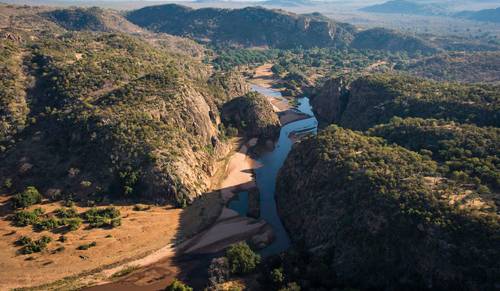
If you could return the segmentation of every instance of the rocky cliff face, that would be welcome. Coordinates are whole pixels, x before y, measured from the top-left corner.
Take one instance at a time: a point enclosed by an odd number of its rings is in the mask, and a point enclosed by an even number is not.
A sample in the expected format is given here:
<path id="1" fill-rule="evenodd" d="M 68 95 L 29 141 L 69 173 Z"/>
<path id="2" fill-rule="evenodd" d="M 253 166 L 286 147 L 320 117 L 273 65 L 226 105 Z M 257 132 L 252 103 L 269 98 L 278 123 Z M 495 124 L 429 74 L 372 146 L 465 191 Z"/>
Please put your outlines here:
<path id="1" fill-rule="evenodd" d="M 474 123 L 481 126 L 488 125 L 493 126 L 499 124 L 500 118 L 499 111 L 500 107 L 498 91 L 498 87 L 485 85 L 465 85 L 441 83 L 413 77 L 377 74 L 358 78 L 347 85 L 339 80 L 332 80 L 327 82 L 312 99 L 312 104 L 319 120 L 325 125 L 333 122 L 342 126 L 358 130 L 365 130 L 377 124 L 386 123 L 394 116 L 405 117 L 440 118 L 469 123 Z"/>
<path id="2" fill-rule="evenodd" d="M 497 258 L 500 233 L 498 212 L 492 202 L 478 198 L 481 202 L 459 205 L 453 203 L 471 191 L 445 183 L 440 179 L 434 162 L 406 149 L 386 144 L 382 139 L 363 136 L 359 133 L 331 126 L 318 134 L 295 145 L 280 172 L 277 183 L 277 205 L 279 213 L 294 245 L 305 247 L 310 268 L 319 272 L 309 284 L 315 284 L 329 290 L 342 285 L 363 289 L 398 290 L 445 290 L 449 289 L 466 290 L 493 289 L 500 266 Z M 489 206 L 477 209 L 481 203 Z"/>
<path id="3" fill-rule="evenodd" d="M 7 190 L 13 192 L 33 184 L 46 195 L 56 199 L 71 197 L 78 200 L 99 200 L 106 196 L 125 198 L 140 197 L 162 202 L 166 201 L 182 203 L 208 190 L 208 179 L 214 170 L 214 161 L 222 156 L 228 149 L 224 142 L 224 132 L 219 130 L 220 118 L 218 105 L 249 89 L 242 78 L 235 73 L 216 82 L 211 81 L 209 68 L 188 57 L 169 52 L 158 44 L 152 45 L 139 38 L 119 33 L 103 33 L 67 32 L 61 35 L 50 30 L 30 38 L 34 30 L 28 27 L 22 33 L 30 41 L 18 45 L 16 53 L 5 57 L 14 65 L 1 71 L 3 83 L 12 72 L 17 73 L 22 59 L 26 67 L 26 79 L 33 80 L 30 84 L 19 82 L 7 89 L 22 92 L 30 102 L 23 105 L 20 124 L 27 120 L 26 126 L 16 126 L 18 131 L 2 130 L 2 138 L 10 136 L 9 146 L 0 155 L 0 181 L 12 180 L 13 187 Z M 2 95 L 1 120 L 8 120 L 15 98 Z M 6 46 L 13 45 L 11 40 L 3 40 Z M 9 124 L 6 129 L 14 127 Z"/>
<path id="4" fill-rule="evenodd" d="M 255 92 L 251 92 L 244 96 L 236 98 L 225 104 L 222 111 L 222 115 L 224 122 L 230 126 L 237 128 L 239 132 L 249 137 L 259 137 L 263 140 L 274 139 L 279 135 L 280 127 L 280 122 L 278 116 L 274 111 L 271 104 L 267 101 L 265 96 Z"/>

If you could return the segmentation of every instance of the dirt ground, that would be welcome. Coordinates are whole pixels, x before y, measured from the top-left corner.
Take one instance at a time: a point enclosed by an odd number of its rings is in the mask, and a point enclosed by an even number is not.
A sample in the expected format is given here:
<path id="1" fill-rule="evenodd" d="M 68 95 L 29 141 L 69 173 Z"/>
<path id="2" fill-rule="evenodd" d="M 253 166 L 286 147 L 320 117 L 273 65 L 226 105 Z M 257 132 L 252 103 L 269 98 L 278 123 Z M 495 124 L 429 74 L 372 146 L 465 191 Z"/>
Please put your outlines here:
<path id="1" fill-rule="evenodd" d="M 78 230 L 64 234 L 68 239 L 64 243 L 57 241 L 61 234 L 48 231 L 34 232 L 30 226 L 24 227 L 13 227 L 4 212 L 0 218 L 0 280 L 0 290 L 7 290 L 13 288 L 34 286 L 62 279 L 69 276 L 89 271 L 118 262 L 144 256 L 170 244 L 178 230 L 181 210 L 164 207 L 153 207 L 146 211 L 133 211 L 131 206 L 115 206 L 120 210 L 122 217 L 122 225 L 113 229 L 88 229 L 84 223 Z M 15 242 L 22 234 L 36 239 L 44 235 L 51 237 L 52 241 L 45 252 L 26 255 L 17 254 L 19 247 L 15 246 Z M 61 206 L 56 203 L 40 205 L 48 213 Z M 77 250 L 77 246 L 90 243 L 94 241 L 98 244 L 87 250 Z M 7 197 L 1 195 L 0 205 L 4 210 Z M 89 209 L 87 208 L 76 207 L 80 213 Z M 61 247 L 65 248 L 61 251 L 54 251 Z"/>

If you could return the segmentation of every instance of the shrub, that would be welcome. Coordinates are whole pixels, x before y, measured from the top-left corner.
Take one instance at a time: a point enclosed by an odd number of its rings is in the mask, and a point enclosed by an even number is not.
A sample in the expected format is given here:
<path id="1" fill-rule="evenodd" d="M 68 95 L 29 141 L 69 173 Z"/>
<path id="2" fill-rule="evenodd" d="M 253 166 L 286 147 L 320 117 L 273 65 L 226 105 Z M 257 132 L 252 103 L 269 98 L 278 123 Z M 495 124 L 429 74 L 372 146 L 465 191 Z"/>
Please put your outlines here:
<path id="1" fill-rule="evenodd" d="M 168 286 L 163 290 L 168 291 L 191 291 L 194 289 L 192 288 L 180 281 L 176 279 L 174 279 L 174 281 Z"/>
<path id="2" fill-rule="evenodd" d="M 27 211 L 23 210 L 21 211 L 17 211 L 14 215 L 12 219 L 14 225 L 20 227 L 28 226 L 29 225 L 36 224 L 39 220 L 39 216 L 43 214 L 43 211 L 38 208 L 33 211 Z"/>
<path id="3" fill-rule="evenodd" d="M 74 231 L 78 229 L 82 224 L 82 219 L 78 218 L 70 218 L 65 220 L 64 223 L 68 228 L 70 231 Z"/>
<path id="4" fill-rule="evenodd" d="M 58 239 L 58 241 L 63 242 L 63 243 L 67 241 L 67 237 L 63 235 L 61 235 Z"/>
<path id="5" fill-rule="evenodd" d="M 103 209 L 93 208 L 87 211 L 83 215 L 84 219 L 89 223 L 89 226 L 94 228 L 101 227 L 109 227 L 113 228 L 121 225 L 120 211 L 114 207 L 108 207 Z"/>
<path id="6" fill-rule="evenodd" d="M 271 271 L 270 277 L 273 282 L 276 286 L 281 286 L 283 283 L 285 279 L 282 268 L 276 268 Z"/>
<path id="7" fill-rule="evenodd" d="M 29 254 L 37 252 L 40 252 L 46 249 L 47 245 L 53 240 L 50 237 L 46 236 L 42 236 L 41 238 L 35 241 L 27 237 L 21 237 L 18 241 L 20 245 L 21 243 L 23 247 L 20 251 L 21 254 Z"/>
<path id="8" fill-rule="evenodd" d="M 14 208 L 25 208 L 30 206 L 41 202 L 42 201 L 42 197 L 41 195 L 35 187 L 31 186 L 29 186 L 22 192 L 15 195 L 12 199 Z"/>
<path id="9" fill-rule="evenodd" d="M 52 217 L 46 219 L 40 220 L 34 224 L 35 228 L 35 229 L 39 231 L 47 230 L 51 230 L 59 227 L 63 225 L 64 225 L 62 220 L 60 220 Z"/>
<path id="10" fill-rule="evenodd" d="M 70 208 L 59 208 L 55 210 L 55 212 L 56 216 L 62 219 L 70 218 L 74 218 L 78 217 L 78 213 L 76 209 L 72 207 L 68 207 Z"/>
<path id="11" fill-rule="evenodd" d="M 260 263 L 260 256 L 251 250 L 247 243 L 242 242 L 230 246 L 226 252 L 226 256 L 228 260 L 229 266 L 231 273 L 236 274 L 245 274 L 250 273 L 255 270 L 256 266 Z"/>
<path id="12" fill-rule="evenodd" d="M 94 241 L 88 244 L 84 244 L 77 247 L 77 250 L 86 250 L 92 247 L 94 247 L 98 244 Z"/>

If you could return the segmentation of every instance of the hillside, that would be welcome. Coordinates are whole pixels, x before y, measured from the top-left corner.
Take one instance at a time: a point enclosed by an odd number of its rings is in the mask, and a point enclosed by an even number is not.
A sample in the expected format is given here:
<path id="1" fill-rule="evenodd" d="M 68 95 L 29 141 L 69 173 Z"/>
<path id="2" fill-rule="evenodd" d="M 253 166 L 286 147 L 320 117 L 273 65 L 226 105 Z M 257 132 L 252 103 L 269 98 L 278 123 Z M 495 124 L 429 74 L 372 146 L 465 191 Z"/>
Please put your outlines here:
<path id="1" fill-rule="evenodd" d="M 219 45 L 252 46 L 265 46 L 277 48 L 311 47 L 318 46 L 323 47 L 327 46 L 344 47 L 348 45 L 353 37 L 354 29 L 351 25 L 335 22 L 319 15 L 300 15 L 279 10 L 271 10 L 260 7 L 249 7 L 241 9 L 226 9 L 210 8 L 194 9 L 174 4 L 147 7 L 127 13 L 127 18 L 132 22 L 144 28 L 157 32 L 164 32 L 175 35 L 190 37 L 202 41 L 210 41 Z"/>
<path id="2" fill-rule="evenodd" d="M 433 161 L 423 156 L 400 147 L 386 144 L 382 139 L 370 137 L 332 125 L 318 134 L 301 142 L 294 147 L 280 172 L 277 187 L 277 204 L 280 215 L 294 244 L 304 252 L 301 261 L 290 261 L 287 266 L 294 280 L 301 280 L 305 285 L 330 290 L 342 285 L 362 289 L 422 290 L 426 289 L 449 290 L 479 290 L 494 289 L 499 267 L 497 246 L 500 242 L 499 217 L 493 202 L 440 179 Z M 467 202 L 460 201 L 461 197 L 469 195 L 476 197 Z"/>
<path id="3" fill-rule="evenodd" d="M 500 190 L 500 147 L 500 127 L 479 127 L 472 125 L 433 119 L 409 118 L 405 119 L 395 118 L 388 123 L 376 126 L 368 131 L 369 135 L 382 137 L 389 142 L 397 144 L 406 148 L 429 156 L 440 164 L 440 172 L 450 178 L 475 185 L 486 185 L 495 192 Z M 490 194 L 488 188 L 483 188 L 484 195 Z M 495 203 L 500 204 L 500 199 Z"/>
<path id="4" fill-rule="evenodd" d="M 380 13 L 401 14 L 428 15 L 441 15 L 446 14 L 445 8 L 437 4 L 419 3 L 415 1 L 401 0 L 392 0 L 381 4 L 377 4 L 370 6 L 365 7 L 360 9 L 361 11 L 373 13 Z"/>
<path id="5" fill-rule="evenodd" d="M 383 28 L 375 28 L 362 31 L 356 34 L 351 46 L 356 49 L 384 50 L 387 51 L 405 51 L 411 53 L 419 52 L 426 53 L 433 53 L 437 51 L 437 48 L 419 37 L 407 35 L 396 31 Z"/>
<path id="6" fill-rule="evenodd" d="M 500 7 L 499 7 L 495 9 L 488 9 L 476 11 L 464 11 L 454 14 L 455 17 L 464 18 L 472 20 L 490 22 L 500 23 Z"/>
<path id="7" fill-rule="evenodd" d="M 120 33 L 67 31 L 52 21 L 45 32 L 33 31 L 26 20 L 22 20 L 25 26 L 6 28 L 11 38 L 1 39 L 2 55 L 1 79 L 3 83 L 1 99 L 1 142 L 2 147 L 0 173 L 4 182 L 9 180 L 9 191 L 19 191 L 30 185 L 36 186 L 45 196 L 56 199 L 101 200 L 105 197 L 131 198 L 138 197 L 159 201 L 178 202 L 189 200 L 208 189 L 209 177 L 214 169 L 213 162 L 227 151 L 223 132 L 219 130 L 220 119 L 218 106 L 226 100 L 245 94 L 248 88 L 240 78 L 222 76 L 215 79 L 210 77 L 210 69 L 189 57 L 167 51 L 169 47 L 149 43 L 140 38 Z M 63 21 L 66 27 L 81 29 L 86 25 L 76 25 L 71 21 Z M 36 11 L 31 17 L 41 22 L 46 20 Z M 95 22 L 89 21 L 90 28 L 95 30 Z M 28 16 L 32 11 L 16 12 Z"/>
<path id="8" fill-rule="evenodd" d="M 365 130 L 375 125 L 388 122 L 393 116 L 447 119 L 463 123 L 472 123 L 481 126 L 498 126 L 500 122 L 500 99 L 498 87 L 485 85 L 467 85 L 455 83 L 443 83 L 407 76 L 380 74 L 376 74 L 368 76 L 361 77 L 351 82 L 339 80 L 331 80 L 318 90 L 311 103 L 321 123 L 325 125 L 336 123 L 344 127 L 359 130 Z"/>

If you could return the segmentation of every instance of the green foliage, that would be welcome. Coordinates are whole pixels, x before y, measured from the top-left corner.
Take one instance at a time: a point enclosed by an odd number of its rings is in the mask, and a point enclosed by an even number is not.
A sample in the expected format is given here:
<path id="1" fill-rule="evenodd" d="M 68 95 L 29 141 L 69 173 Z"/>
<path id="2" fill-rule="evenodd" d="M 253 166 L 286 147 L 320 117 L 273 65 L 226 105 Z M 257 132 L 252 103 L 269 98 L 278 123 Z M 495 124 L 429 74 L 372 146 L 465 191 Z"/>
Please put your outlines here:
<path id="1" fill-rule="evenodd" d="M 213 61 L 214 68 L 218 70 L 228 70 L 238 66 L 247 65 L 258 65 L 266 62 L 272 59 L 277 57 L 278 51 L 273 49 L 269 50 L 243 49 L 224 49 L 222 50 L 216 50 L 217 56 Z"/>
<path id="2" fill-rule="evenodd" d="M 39 221 L 40 217 L 44 213 L 43 209 L 39 208 L 37 208 L 32 211 L 28 211 L 24 210 L 16 211 L 12 219 L 14 225 L 20 227 L 22 227 L 35 224 Z"/>
<path id="3" fill-rule="evenodd" d="M 120 211 L 114 207 L 109 207 L 105 208 L 97 209 L 99 208 L 93 208 L 83 213 L 83 217 L 87 223 L 88 222 L 90 227 L 96 228 L 100 227 L 107 228 L 113 228 L 121 225 Z"/>
<path id="4" fill-rule="evenodd" d="M 50 237 L 46 236 L 42 236 L 41 238 L 35 241 L 28 237 L 22 237 L 15 243 L 23 247 L 18 251 L 22 254 L 30 254 L 43 251 L 52 240 Z"/>
<path id="5" fill-rule="evenodd" d="M 284 287 L 278 290 L 279 291 L 299 291 L 301 290 L 300 286 L 296 283 L 294 282 L 290 282 L 292 283 L 289 283 Z"/>
<path id="6" fill-rule="evenodd" d="M 41 219 L 34 224 L 35 229 L 38 231 L 51 230 L 60 227 L 64 225 L 62 220 L 55 218 L 51 217 L 49 218 Z"/>
<path id="7" fill-rule="evenodd" d="M 32 186 L 28 186 L 23 192 L 17 194 L 12 197 L 13 207 L 16 208 L 26 208 L 32 205 L 36 204 L 41 203 L 42 199 L 41 195 L 36 188 Z"/>
<path id="8" fill-rule="evenodd" d="M 226 257 L 228 261 L 230 272 L 233 274 L 247 274 L 253 272 L 257 266 L 260 262 L 260 255 L 259 255 L 252 251 L 250 247 L 244 242 L 234 244 L 229 247 L 226 252 Z"/>
<path id="9" fill-rule="evenodd" d="M 77 247 L 77 250 L 88 250 L 88 249 L 96 246 L 98 244 L 94 241 L 92 242 L 87 244 L 83 244 Z"/>
<path id="10" fill-rule="evenodd" d="M 64 219 L 71 218 L 75 218 L 79 215 L 76 209 L 77 208 L 71 207 L 67 208 L 59 208 L 55 210 L 55 215 L 59 218 Z"/>
<path id="11" fill-rule="evenodd" d="M 194 289 L 192 288 L 180 281 L 176 279 L 174 279 L 174 281 L 168 286 L 163 290 L 168 291 L 191 291 Z"/>
<path id="12" fill-rule="evenodd" d="M 389 123 L 377 126 L 369 130 L 369 134 L 382 137 L 389 141 L 414 151 L 428 151 L 433 159 L 440 163 L 440 170 L 449 177 L 464 183 L 473 183 L 473 177 L 479 178 L 481 183 L 488 185 L 495 189 L 500 189 L 500 146 L 500 128 L 486 127 L 481 128 L 473 125 L 462 124 L 433 119 L 409 118 L 405 119 L 393 118 Z"/>
<path id="13" fill-rule="evenodd" d="M 468 85 L 453 83 L 442 83 L 413 77 L 387 74 L 375 74 L 361 77 L 351 83 L 344 102 L 336 101 L 341 103 L 336 112 L 319 114 L 321 119 L 326 114 L 334 114 L 337 123 L 342 126 L 358 130 L 365 130 L 378 124 L 387 123 L 394 117 L 413 117 L 441 119 L 463 123 L 473 123 L 479 126 L 495 126 L 500 124 L 500 91 L 498 87 L 486 85 Z"/>
<path id="14" fill-rule="evenodd" d="M 277 183 L 277 206 L 283 222 L 295 245 L 303 246 L 305 257 L 309 256 L 305 269 L 315 269 L 311 274 L 301 271 L 304 276 L 328 289 L 336 287 L 335 282 L 350 282 L 353 287 L 364 289 L 374 288 L 417 289 L 425 288 L 427 282 L 420 280 L 401 281 L 401 277 L 420 278 L 438 275 L 431 283 L 438 289 L 455 289 L 470 283 L 480 289 L 489 289 L 496 280 L 495 272 L 499 263 L 490 256 L 496 252 L 500 230 L 498 215 L 494 202 L 477 195 L 472 191 L 441 179 L 438 165 L 428 158 L 399 146 L 387 144 L 382 138 L 369 136 L 335 126 L 330 126 L 313 137 L 308 138 L 295 145 L 280 172 Z M 452 202 L 466 195 L 472 196 L 487 206 L 478 208 L 473 204 Z M 448 275 L 442 276 L 432 271 L 433 266 L 441 266 Z M 402 253 L 406 254 L 403 262 L 399 259 Z M 320 275 L 315 278 L 312 273 Z"/>

